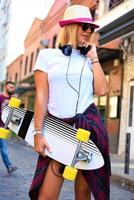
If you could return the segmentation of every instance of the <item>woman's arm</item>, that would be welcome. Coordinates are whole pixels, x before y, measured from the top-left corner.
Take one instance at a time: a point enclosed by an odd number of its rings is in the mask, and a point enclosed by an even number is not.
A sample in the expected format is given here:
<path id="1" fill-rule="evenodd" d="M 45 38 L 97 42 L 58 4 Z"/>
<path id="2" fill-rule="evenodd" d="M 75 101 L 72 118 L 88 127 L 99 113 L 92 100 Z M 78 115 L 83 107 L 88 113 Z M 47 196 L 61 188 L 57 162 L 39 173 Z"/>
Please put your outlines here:
<path id="1" fill-rule="evenodd" d="M 36 94 L 34 114 L 34 128 L 37 130 L 42 132 L 43 125 L 44 119 L 47 114 L 48 95 L 49 92 L 48 87 L 48 82 L 47 73 L 43 72 L 39 70 L 36 70 L 34 73 L 35 82 L 36 90 Z M 34 146 L 36 151 L 40 154 L 44 155 L 44 148 L 47 148 L 48 151 L 51 151 L 49 146 L 44 136 L 38 132 L 37 133 L 34 137 Z"/>
<path id="2" fill-rule="evenodd" d="M 34 73 L 35 84 L 36 88 L 36 94 L 35 105 L 34 112 L 35 110 L 34 121 L 35 129 L 37 129 L 41 131 L 42 131 L 43 124 L 44 120 L 45 115 L 46 117 L 47 112 L 48 96 L 48 88 L 47 73 L 43 72 L 39 70 L 36 70 Z"/>
<path id="3" fill-rule="evenodd" d="M 87 58 L 88 56 L 91 60 L 93 67 L 93 80 L 94 90 L 94 94 L 99 95 L 97 96 L 102 96 L 106 94 L 108 91 L 108 87 L 105 75 L 103 71 L 99 62 L 98 56 L 97 54 L 96 47 L 93 43 L 92 48 L 87 54 Z"/>
<path id="4" fill-rule="evenodd" d="M 107 94 L 108 90 L 108 86 L 107 83 L 106 78 L 102 69 L 100 63 L 93 63 L 93 78 L 94 76 L 93 80 L 94 90 L 94 94 L 99 95 L 97 96 L 102 96 Z"/>

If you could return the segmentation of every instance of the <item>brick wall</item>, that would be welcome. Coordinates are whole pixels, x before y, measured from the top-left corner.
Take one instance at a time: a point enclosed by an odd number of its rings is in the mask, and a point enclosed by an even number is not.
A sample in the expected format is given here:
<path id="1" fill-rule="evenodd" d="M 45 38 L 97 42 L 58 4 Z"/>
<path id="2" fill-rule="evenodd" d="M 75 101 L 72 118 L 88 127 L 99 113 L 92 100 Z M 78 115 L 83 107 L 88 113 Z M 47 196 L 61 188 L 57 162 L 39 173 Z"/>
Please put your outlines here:
<path id="1" fill-rule="evenodd" d="M 17 59 L 8 66 L 7 67 L 7 80 L 12 81 L 18 84 L 21 79 L 21 73 L 22 65 L 22 61 L 23 55 L 20 55 Z"/>

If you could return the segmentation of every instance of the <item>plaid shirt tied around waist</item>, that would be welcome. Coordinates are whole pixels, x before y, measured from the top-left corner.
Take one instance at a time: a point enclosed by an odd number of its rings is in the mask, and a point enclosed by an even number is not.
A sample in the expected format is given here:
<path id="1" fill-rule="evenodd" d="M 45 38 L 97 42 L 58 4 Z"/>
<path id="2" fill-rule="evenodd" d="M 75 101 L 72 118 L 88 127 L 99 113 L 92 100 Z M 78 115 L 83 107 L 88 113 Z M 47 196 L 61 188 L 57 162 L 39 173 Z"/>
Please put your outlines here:
<path id="1" fill-rule="evenodd" d="M 91 131 L 91 135 L 90 137 L 91 139 L 96 145 L 102 154 L 105 163 L 104 166 L 98 169 L 94 170 L 82 170 L 82 173 L 92 192 L 95 199 L 96 200 L 109 200 L 110 198 L 110 180 L 111 170 L 109 152 L 109 145 L 107 132 L 103 123 L 99 115 L 96 107 L 95 104 L 91 104 L 82 114 L 76 114 L 76 116 L 69 118 L 61 119 L 65 122 L 71 125 L 75 124 L 76 129 L 81 128 Z M 49 157 L 45 157 L 39 156 L 35 173 L 29 193 L 29 195 L 31 200 L 36 200 L 38 199 L 39 189 L 43 182 L 45 175 L 50 159 Z"/>

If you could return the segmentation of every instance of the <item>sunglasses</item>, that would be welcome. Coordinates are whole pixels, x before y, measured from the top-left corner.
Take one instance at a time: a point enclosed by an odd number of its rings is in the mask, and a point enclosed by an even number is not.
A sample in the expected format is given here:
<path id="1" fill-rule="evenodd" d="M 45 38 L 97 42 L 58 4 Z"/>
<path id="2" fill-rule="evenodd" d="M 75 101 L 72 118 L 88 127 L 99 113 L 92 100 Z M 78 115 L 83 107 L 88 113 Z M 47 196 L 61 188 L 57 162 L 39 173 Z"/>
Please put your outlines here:
<path id="1" fill-rule="evenodd" d="M 85 31 L 89 29 L 90 29 L 91 33 L 93 33 L 95 29 L 93 25 L 86 23 L 82 23 L 80 24 L 81 26 L 83 31 Z"/>

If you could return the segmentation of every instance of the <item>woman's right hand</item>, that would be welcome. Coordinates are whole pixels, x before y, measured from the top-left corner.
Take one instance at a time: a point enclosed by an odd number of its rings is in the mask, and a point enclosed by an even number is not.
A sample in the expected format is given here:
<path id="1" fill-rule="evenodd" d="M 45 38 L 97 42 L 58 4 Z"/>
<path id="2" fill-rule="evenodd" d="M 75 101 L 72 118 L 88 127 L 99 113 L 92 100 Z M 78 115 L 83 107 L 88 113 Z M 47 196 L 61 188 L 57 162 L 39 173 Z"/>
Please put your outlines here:
<path id="1" fill-rule="evenodd" d="M 45 149 L 46 147 L 47 151 L 51 153 L 52 151 L 48 143 L 47 142 L 46 138 L 42 135 L 40 134 L 36 134 L 34 137 L 34 148 L 36 152 L 43 156 L 45 156 Z"/>

